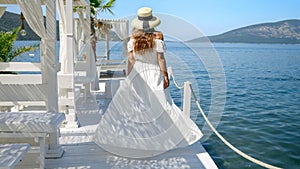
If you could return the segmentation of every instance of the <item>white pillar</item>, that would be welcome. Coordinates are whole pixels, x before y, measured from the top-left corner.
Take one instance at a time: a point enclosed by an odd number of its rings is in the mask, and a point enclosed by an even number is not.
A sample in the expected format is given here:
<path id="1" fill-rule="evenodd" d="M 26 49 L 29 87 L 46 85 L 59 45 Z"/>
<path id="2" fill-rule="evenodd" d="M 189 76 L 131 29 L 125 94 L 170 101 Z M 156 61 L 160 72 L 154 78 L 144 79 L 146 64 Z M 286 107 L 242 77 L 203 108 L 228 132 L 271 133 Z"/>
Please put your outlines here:
<path id="1" fill-rule="evenodd" d="M 56 19 L 55 0 L 48 0 L 46 6 L 46 31 L 47 35 L 46 50 L 46 55 L 44 59 L 45 67 L 44 76 L 47 75 L 45 79 L 44 80 L 46 80 L 47 100 L 47 112 L 56 113 L 58 112 L 58 96 L 57 77 L 57 73 L 58 61 L 56 55 Z M 56 133 L 52 133 L 49 137 L 50 141 L 46 156 L 48 158 L 57 158 L 62 156 L 63 152 L 62 148 L 60 147 L 58 137 L 59 132 L 57 129 Z"/>
<path id="2" fill-rule="evenodd" d="M 75 98 L 74 100 L 75 93 L 74 68 L 74 52 L 75 48 L 74 33 L 74 25 L 73 6 L 73 0 L 66 0 L 66 36 L 67 34 L 66 41 L 66 49 L 68 50 L 67 55 L 67 63 L 66 68 L 64 73 L 69 75 L 72 76 L 72 81 L 71 83 L 72 89 L 69 89 L 68 94 L 68 98 L 72 100 L 72 105 L 70 105 L 65 109 L 69 109 L 67 111 L 66 117 L 67 121 L 66 127 L 69 128 L 76 128 L 79 126 L 76 114 L 76 109 Z"/>
<path id="3" fill-rule="evenodd" d="M 190 113 L 191 99 L 191 90 L 190 88 L 191 82 L 188 81 L 184 83 L 184 89 L 183 104 L 183 113 L 184 113 L 189 117 L 190 117 Z"/>

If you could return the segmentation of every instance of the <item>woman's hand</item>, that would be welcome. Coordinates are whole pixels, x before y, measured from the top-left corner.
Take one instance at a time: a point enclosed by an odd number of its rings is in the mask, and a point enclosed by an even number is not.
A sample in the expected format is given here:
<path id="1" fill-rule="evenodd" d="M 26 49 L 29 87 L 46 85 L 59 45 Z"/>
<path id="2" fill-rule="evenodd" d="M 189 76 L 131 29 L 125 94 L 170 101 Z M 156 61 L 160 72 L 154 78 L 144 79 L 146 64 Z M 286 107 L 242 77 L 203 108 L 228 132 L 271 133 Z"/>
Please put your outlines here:
<path id="1" fill-rule="evenodd" d="M 169 79 L 167 75 L 164 75 L 164 89 L 168 88 L 169 86 Z"/>

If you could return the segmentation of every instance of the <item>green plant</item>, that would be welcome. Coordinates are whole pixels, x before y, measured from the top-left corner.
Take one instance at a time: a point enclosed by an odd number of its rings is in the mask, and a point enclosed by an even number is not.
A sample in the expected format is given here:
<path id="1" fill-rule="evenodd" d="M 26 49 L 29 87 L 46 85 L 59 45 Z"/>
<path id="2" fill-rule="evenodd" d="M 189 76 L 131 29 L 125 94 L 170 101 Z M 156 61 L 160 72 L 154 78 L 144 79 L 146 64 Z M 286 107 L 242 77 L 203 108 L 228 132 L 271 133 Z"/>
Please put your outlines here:
<path id="1" fill-rule="evenodd" d="M 97 12 L 98 10 L 96 9 L 100 9 L 100 12 L 104 12 L 107 11 L 111 13 L 112 15 L 113 13 L 111 9 L 112 8 L 114 3 L 115 3 L 115 0 L 107 0 L 109 1 L 101 0 L 90 0 L 91 12 L 91 14 L 95 16 L 98 12 Z"/>
<path id="2" fill-rule="evenodd" d="M 100 13 L 101 12 L 109 11 L 112 15 L 113 13 L 111 9 L 116 0 L 106 0 L 108 1 L 102 0 L 90 0 L 91 12 L 91 24 L 90 22 L 91 35 L 95 35 L 95 27 L 96 25 L 99 29 L 99 25 L 95 20 L 98 13 L 98 9 L 100 9 Z M 92 47 L 94 52 L 95 60 L 97 60 L 96 57 L 96 42 L 95 40 L 91 40 Z"/>
<path id="3" fill-rule="evenodd" d="M 39 46 L 39 45 L 26 46 L 20 47 L 17 48 L 13 46 L 15 41 L 17 40 L 17 36 L 21 28 L 22 27 L 18 27 L 11 32 L 0 32 L 0 62 L 8 62 L 12 61 L 15 57 L 27 52 L 37 50 Z"/>

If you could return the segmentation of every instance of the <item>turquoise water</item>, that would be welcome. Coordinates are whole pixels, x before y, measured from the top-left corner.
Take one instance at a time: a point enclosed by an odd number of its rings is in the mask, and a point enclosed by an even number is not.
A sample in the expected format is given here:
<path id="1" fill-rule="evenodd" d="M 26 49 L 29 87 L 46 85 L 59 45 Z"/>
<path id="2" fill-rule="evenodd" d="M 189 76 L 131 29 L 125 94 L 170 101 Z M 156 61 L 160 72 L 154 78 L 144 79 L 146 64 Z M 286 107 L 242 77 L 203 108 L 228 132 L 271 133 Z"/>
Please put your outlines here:
<path id="1" fill-rule="evenodd" d="M 284 168 L 300 168 L 300 68 L 300 45 L 260 44 L 212 44 L 220 59 L 226 80 L 226 93 L 222 93 L 226 99 L 224 111 L 220 112 L 222 117 L 218 125 L 217 130 L 230 142 L 235 146 L 247 154 L 264 162 Z M 206 49 L 197 44 L 191 44 L 187 45 L 182 43 L 167 42 L 167 58 L 168 66 L 172 66 L 176 77 L 180 85 L 190 78 L 199 98 L 204 111 L 208 113 L 211 105 L 211 83 L 209 75 L 199 57 L 195 51 L 202 51 Z M 207 139 L 201 142 L 215 161 L 219 168 L 229 169 L 252 168 L 262 168 L 257 165 L 249 162 L 232 151 L 218 139 L 214 134 Z M 170 89 L 173 99 L 177 105 L 182 106 L 182 91 L 178 90 L 172 82 Z M 111 55 L 112 59 L 120 59 L 121 47 L 121 43 L 112 44 Z M 204 121 L 198 113 L 197 109 L 194 103 L 192 105 L 192 114 L 197 114 L 196 122 L 202 129 Z M 37 61 L 36 56 L 29 56 L 28 54 L 15 59 L 19 60 Z M 98 44 L 98 48 L 101 48 L 101 44 Z M 99 50 L 98 55 L 103 51 Z M 34 55 L 39 55 L 37 51 Z"/>
<path id="2" fill-rule="evenodd" d="M 224 66 L 226 76 L 227 88 L 227 93 L 225 110 L 223 114 L 222 121 L 218 127 L 218 129 L 231 143 L 250 155 L 265 162 L 286 168 L 300 168 L 300 100 L 300 45 L 280 45 L 221 44 L 215 45 Z M 218 140 L 214 136 L 205 143 L 206 148 L 211 151 L 217 162 L 221 168 L 259 168 L 259 167 L 246 161 L 231 151 Z"/>

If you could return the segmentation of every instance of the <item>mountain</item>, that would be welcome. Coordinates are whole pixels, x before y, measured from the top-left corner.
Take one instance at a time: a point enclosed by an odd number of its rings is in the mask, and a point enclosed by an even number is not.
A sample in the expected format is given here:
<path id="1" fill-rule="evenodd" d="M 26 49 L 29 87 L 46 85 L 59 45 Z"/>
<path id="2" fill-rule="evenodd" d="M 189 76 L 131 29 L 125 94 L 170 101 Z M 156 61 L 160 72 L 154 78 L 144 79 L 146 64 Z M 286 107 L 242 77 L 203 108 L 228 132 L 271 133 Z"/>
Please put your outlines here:
<path id="1" fill-rule="evenodd" d="M 21 24 L 20 15 L 18 14 L 13 13 L 9 12 L 6 11 L 2 17 L 0 19 L 0 31 L 4 31 L 7 32 L 11 31 L 16 28 L 20 26 L 21 26 Z M 19 33 L 17 40 L 40 40 L 40 37 L 34 33 L 32 29 L 29 26 L 25 20 L 25 26 L 26 36 L 21 36 Z"/>
<path id="2" fill-rule="evenodd" d="M 286 20 L 277 22 L 269 23 L 265 23 L 248 26 L 237 29 L 232 30 L 219 35 L 204 37 L 197 38 L 189 41 L 190 42 L 198 42 L 205 41 L 208 37 L 211 42 L 242 43 L 275 43 L 296 44 L 300 44 L 300 20 L 295 19 L 293 20 Z M 5 12 L 3 16 L 0 19 L 0 31 L 10 31 L 17 27 L 21 25 L 20 15 L 15 13 Z M 25 21 L 25 29 L 28 35 L 24 36 L 19 35 L 17 40 L 41 40 L 30 28 Z M 113 30 L 111 33 L 111 38 L 114 42 L 114 40 L 120 40 Z M 59 31 L 57 23 L 57 36 Z"/>
<path id="3" fill-rule="evenodd" d="M 207 37 L 211 42 L 230 43 L 273 43 L 296 44 L 300 44 L 300 20 L 295 19 L 293 20 L 286 20 L 277 22 L 269 23 L 265 23 L 248 26 L 233 30 L 224 33 L 219 35 L 211 36 Z M 198 42 L 205 41 L 205 37 L 199 37 L 188 42 Z"/>

